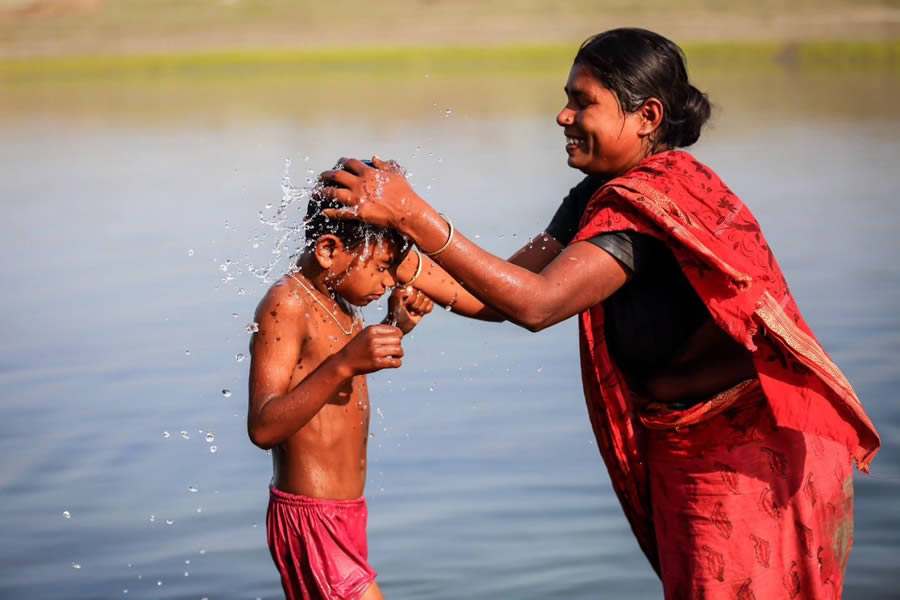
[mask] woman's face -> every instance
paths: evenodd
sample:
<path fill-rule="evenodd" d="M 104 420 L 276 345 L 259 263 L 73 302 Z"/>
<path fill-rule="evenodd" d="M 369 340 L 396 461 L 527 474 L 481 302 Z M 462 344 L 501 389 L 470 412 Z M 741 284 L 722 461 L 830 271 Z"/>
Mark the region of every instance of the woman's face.
<path fill-rule="evenodd" d="M 565 130 L 568 165 L 585 173 L 612 176 L 620 175 L 641 161 L 646 153 L 642 137 L 638 135 L 643 122 L 638 113 L 625 114 L 620 108 L 615 95 L 598 81 L 587 66 L 577 63 L 572 66 L 566 86 L 567 103 L 557 116 L 557 123 Z"/>

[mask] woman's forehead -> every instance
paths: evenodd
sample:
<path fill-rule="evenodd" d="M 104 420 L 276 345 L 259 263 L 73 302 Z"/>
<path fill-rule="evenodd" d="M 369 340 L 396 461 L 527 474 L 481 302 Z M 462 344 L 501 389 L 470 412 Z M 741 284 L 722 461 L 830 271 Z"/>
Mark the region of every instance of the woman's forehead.
<path fill-rule="evenodd" d="M 565 85 L 565 90 L 569 93 L 579 93 L 594 92 L 599 88 L 606 89 L 597 78 L 588 66 L 581 63 L 575 63 L 572 67 L 570 71 L 569 77 Z"/>

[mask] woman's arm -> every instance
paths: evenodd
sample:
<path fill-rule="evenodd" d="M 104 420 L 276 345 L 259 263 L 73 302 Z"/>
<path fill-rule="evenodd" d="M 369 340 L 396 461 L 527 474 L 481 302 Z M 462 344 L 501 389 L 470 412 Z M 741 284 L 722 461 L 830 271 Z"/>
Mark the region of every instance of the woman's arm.
<path fill-rule="evenodd" d="M 325 187 L 318 192 L 346 204 L 347 208 L 324 211 L 331 217 L 359 219 L 375 224 L 396 229 L 411 238 L 419 247 L 432 252 L 447 246 L 436 258 L 436 262 L 482 302 L 523 327 L 537 331 L 563 320 L 603 301 L 627 281 L 630 272 L 604 250 L 588 242 L 578 242 L 567 247 L 538 273 L 503 260 L 483 250 L 457 231 L 451 235 L 449 223 L 413 191 L 404 176 L 379 159 L 372 159 L 377 168 L 371 168 L 356 160 L 345 161 L 343 170 L 324 172 L 321 177 L 341 187 Z M 535 246 L 542 252 L 549 252 L 548 246 Z"/>
<path fill-rule="evenodd" d="M 497 322 L 507 320 L 504 315 L 486 305 L 472 294 L 434 261 L 422 254 L 422 270 L 412 285 L 427 295 L 438 304 L 445 307 L 460 315 L 481 320 Z M 564 246 L 554 238 L 542 232 L 510 257 L 509 262 L 536 273 L 541 271 L 547 265 L 563 250 Z M 401 285 L 413 277 L 418 267 L 419 256 L 411 252 L 398 269 L 398 277 Z"/>

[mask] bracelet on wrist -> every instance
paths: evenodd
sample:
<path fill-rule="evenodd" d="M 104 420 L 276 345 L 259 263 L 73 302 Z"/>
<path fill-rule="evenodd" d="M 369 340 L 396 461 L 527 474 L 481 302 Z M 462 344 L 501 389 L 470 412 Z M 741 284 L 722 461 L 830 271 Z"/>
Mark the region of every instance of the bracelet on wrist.
<path fill-rule="evenodd" d="M 448 237 L 445 243 L 442 247 L 437 250 L 433 252 L 425 252 L 426 255 L 432 258 L 437 257 L 448 249 L 453 239 L 455 231 L 452 221 L 443 213 L 439 213 L 439 216 L 444 219 L 447 224 L 449 228 L 449 232 Z"/>

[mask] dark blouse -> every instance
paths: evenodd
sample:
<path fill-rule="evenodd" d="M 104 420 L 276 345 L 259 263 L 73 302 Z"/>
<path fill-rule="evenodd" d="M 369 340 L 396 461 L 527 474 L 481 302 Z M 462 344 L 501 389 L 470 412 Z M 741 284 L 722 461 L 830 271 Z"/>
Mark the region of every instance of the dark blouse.
<path fill-rule="evenodd" d="M 630 231 L 618 231 L 601 234 L 587 240 L 608 252 L 633 274 L 630 280 L 603 302 L 607 343 L 611 357 L 635 387 L 642 388 L 641 381 L 669 364 L 676 351 L 685 344 L 690 336 L 711 315 L 681 270 L 673 254 L 663 242 L 649 235 Z M 564 245 L 568 245 L 577 233 L 581 218 L 592 195 L 605 181 L 594 176 L 589 176 L 570 190 L 545 231 Z"/>

